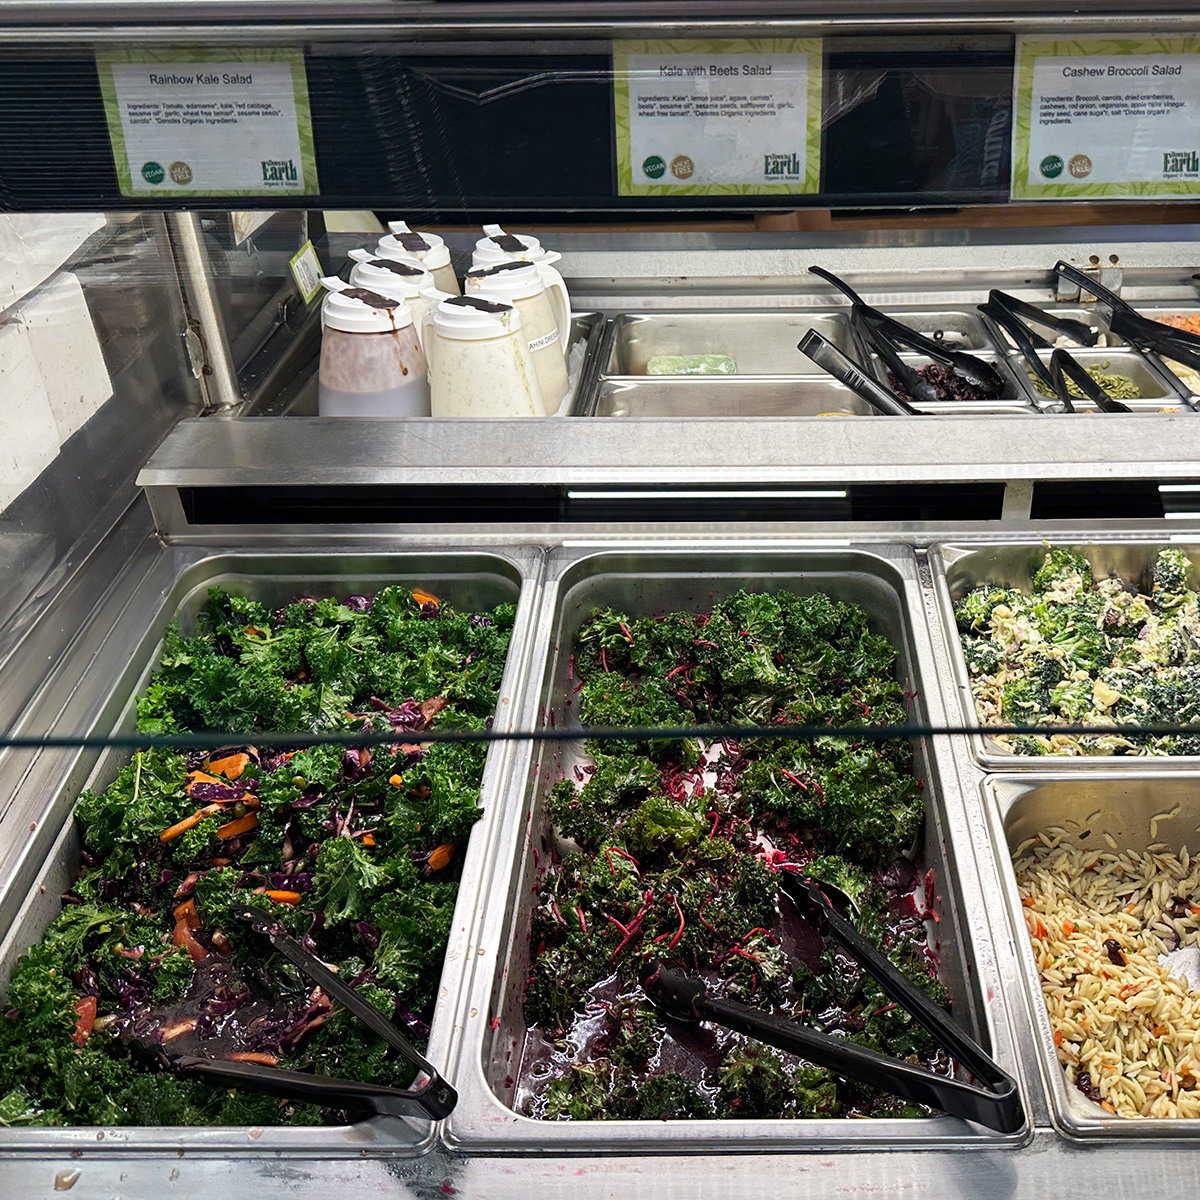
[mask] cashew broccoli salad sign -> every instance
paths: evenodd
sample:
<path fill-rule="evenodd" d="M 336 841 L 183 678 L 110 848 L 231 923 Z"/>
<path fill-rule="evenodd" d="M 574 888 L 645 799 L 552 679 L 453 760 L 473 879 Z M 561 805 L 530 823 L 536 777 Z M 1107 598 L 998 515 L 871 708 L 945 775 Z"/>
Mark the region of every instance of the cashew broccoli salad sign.
<path fill-rule="evenodd" d="M 784 39 L 719 39 L 675 41 L 618 41 L 613 44 L 614 94 L 618 195 L 816 193 L 819 187 L 822 48 L 820 40 Z"/>
<path fill-rule="evenodd" d="M 1017 99 L 1014 135 L 1012 197 L 1020 199 L 1073 199 L 1093 197 L 1164 197 L 1200 194 L 1200 38 L 1148 38 L 1056 41 L 1018 38 L 1014 88 Z"/>
<path fill-rule="evenodd" d="M 97 54 L 97 65 L 121 194 L 132 197 L 243 196 L 311 195 L 318 191 L 309 102 L 302 50 L 261 48 L 169 48 L 134 48 Z"/>

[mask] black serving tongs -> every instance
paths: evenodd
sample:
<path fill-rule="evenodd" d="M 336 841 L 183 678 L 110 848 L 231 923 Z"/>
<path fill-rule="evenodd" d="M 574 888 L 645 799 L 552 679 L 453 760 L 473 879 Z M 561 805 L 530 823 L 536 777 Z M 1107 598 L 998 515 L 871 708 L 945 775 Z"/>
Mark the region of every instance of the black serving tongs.
<path fill-rule="evenodd" d="M 903 347 L 942 363 L 990 397 L 999 397 L 1004 391 L 1004 381 L 992 365 L 967 352 L 954 350 L 935 340 L 921 334 L 879 310 L 866 304 L 854 289 L 832 273 L 818 266 L 810 266 L 809 270 L 831 283 L 851 301 L 850 323 L 867 344 L 881 359 L 906 393 L 916 401 L 939 402 L 938 390 L 898 356 L 897 347 Z"/>
<path fill-rule="evenodd" d="M 1128 413 L 1132 411 L 1128 406 L 1110 396 L 1104 389 L 1068 351 L 1060 348 L 1053 351 L 1049 365 L 1052 384 L 1060 400 L 1072 411 L 1068 381 L 1075 383 L 1084 396 L 1102 411 L 1108 413 Z"/>
<path fill-rule="evenodd" d="M 992 290 L 986 303 L 978 306 L 978 311 L 987 316 L 1010 336 L 1030 371 L 1034 373 L 1053 394 L 1058 390 L 1049 368 L 1038 352 L 1040 350 L 1053 350 L 1052 344 L 1025 324 L 1021 315 L 1026 307 L 1034 308 L 1018 301 L 1020 309 L 1008 303 L 1014 299 L 999 291 Z M 1076 411 L 1068 394 L 1062 401 L 1067 412 Z M 1045 411 L 1039 404 L 1038 411 Z"/>
<path fill-rule="evenodd" d="M 721 1025 L 825 1067 L 845 1077 L 1007 1134 L 1020 1130 L 1025 1120 L 1016 1082 L 848 922 L 838 914 L 816 883 L 786 868 L 779 873 L 782 888 L 804 908 L 823 916 L 832 937 L 850 954 L 892 1001 L 901 1006 L 982 1084 L 967 1083 L 931 1073 L 923 1068 L 783 1018 L 775 1017 L 736 1002 L 709 996 L 703 981 L 661 968 L 642 982 L 649 998 L 670 1017 L 682 1021 L 706 1021 Z"/>
<path fill-rule="evenodd" d="M 877 381 L 815 330 L 809 329 L 798 344 L 797 349 L 883 415 L 923 415 L 908 402 Z"/>
<path fill-rule="evenodd" d="M 1119 296 L 1093 278 L 1072 265 L 1060 260 L 1055 266 L 1056 273 L 1094 296 L 1112 333 L 1126 340 L 1138 350 L 1151 350 L 1200 371 L 1200 335 L 1177 329 L 1147 317 L 1137 311 Z"/>
<path fill-rule="evenodd" d="M 233 909 L 234 916 L 257 933 L 264 935 L 275 949 L 334 1000 L 355 1015 L 418 1069 L 418 1086 L 408 1090 L 249 1063 L 191 1055 L 172 1055 L 161 1044 L 151 1048 L 176 1071 L 195 1077 L 210 1085 L 262 1093 L 285 1099 L 300 1100 L 326 1107 L 370 1112 L 377 1115 L 421 1117 L 436 1120 L 449 1116 L 457 1102 L 457 1093 L 393 1023 L 284 931 L 267 912 L 249 905 Z"/>
<path fill-rule="evenodd" d="M 987 304 L 980 307 L 981 311 L 998 309 L 1031 325 L 1049 330 L 1083 346 L 1093 347 L 1098 339 L 1098 332 L 1084 322 L 1071 318 L 1057 317 L 1030 303 L 997 289 L 989 291 Z M 1050 348 L 1050 344 L 1034 334 L 1046 348 Z"/>

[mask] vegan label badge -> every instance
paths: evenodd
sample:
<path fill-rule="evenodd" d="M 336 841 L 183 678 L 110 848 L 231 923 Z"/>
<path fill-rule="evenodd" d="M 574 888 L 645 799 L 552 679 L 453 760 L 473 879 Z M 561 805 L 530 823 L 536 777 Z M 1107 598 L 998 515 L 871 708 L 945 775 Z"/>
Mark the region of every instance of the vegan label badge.
<path fill-rule="evenodd" d="M 618 41 L 613 44 L 614 98 L 618 195 L 815 193 L 819 190 L 822 43 L 811 39 L 718 39 L 681 41 Z"/>
<path fill-rule="evenodd" d="M 136 197 L 313 195 L 319 192 L 303 53 L 300 49 L 159 47 L 99 52 L 97 65 L 121 194 Z"/>
<path fill-rule="evenodd" d="M 1092 197 L 1168 197 L 1200 194 L 1200 38 L 1114 38 L 1090 40 L 1018 39 L 1015 72 L 1016 118 L 1013 125 L 1013 199 L 1074 199 Z"/>

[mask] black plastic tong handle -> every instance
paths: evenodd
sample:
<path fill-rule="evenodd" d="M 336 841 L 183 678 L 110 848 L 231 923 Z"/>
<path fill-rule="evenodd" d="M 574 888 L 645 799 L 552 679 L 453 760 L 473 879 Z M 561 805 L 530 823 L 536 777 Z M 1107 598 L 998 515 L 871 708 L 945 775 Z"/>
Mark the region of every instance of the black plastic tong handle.
<path fill-rule="evenodd" d="M 1109 325 L 1115 334 L 1156 347 L 1164 341 L 1200 353 L 1200 335 L 1176 329 L 1144 316 L 1115 293 L 1072 265 L 1061 260 L 1055 264 L 1055 272 L 1095 296 L 1098 302 L 1109 309 Z"/>
<path fill-rule="evenodd" d="M 978 311 L 990 318 L 1010 335 L 1030 370 L 1034 372 L 1053 393 L 1057 388 L 1048 367 L 1038 353 L 1038 347 L 1050 349 L 1050 344 L 1043 338 L 1027 328 L 1017 315 L 993 300 L 997 293 L 992 292 L 987 303 L 978 306 Z M 1075 412 L 1074 407 L 1069 397 L 1063 402 L 1068 412 Z M 1038 405 L 1038 411 L 1044 410 Z"/>
<path fill-rule="evenodd" d="M 427 1077 L 426 1082 L 411 1090 L 383 1089 L 394 1097 L 408 1097 L 421 1113 L 436 1120 L 449 1115 L 457 1101 L 457 1093 L 390 1020 L 283 930 L 267 912 L 252 906 L 245 906 L 234 910 L 234 915 L 256 932 L 266 937 L 274 948 L 297 967 L 307 978 L 320 985 L 325 992 L 375 1032 Z M 263 1068 L 271 1074 L 278 1074 L 274 1068 Z"/>
<path fill-rule="evenodd" d="M 704 982 L 664 969 L 647 983 L 646 991 L 668 1015 L 680 1020 L 704 1020 L 716 1023 L 830 1069 L 843 1076 L 915 1102 L 983 1124 L 1006 1134 L 1021 1128 L 1025 1121 L 1014 1083 L 1010 1093 L 998 1093 L 948 1078 L 841 1038 L 833 1037 L 784 1018 L 770 1016 L 737 1002 L 709 997 Z"/>
<path fill-rule="evenodd" d="M 1071 403 L 1066 380 L 1074 382 L 1088 399 L 1106 413 L 1128 413 L 1132 411 L 1128 406 L 1110 396 L 1079 362 L 1065 350 L 1060 348 L 1054 351 L 1050 360 L 1050 371 L 1059 397 L 1066 403 Z"/>
<path fill-rule="evenodd" d="M 815 905 L 827 922 L 831 934 L 855 959 L 888 996 L 907 1010 L 938 1042 L 975 1075 L 999 1090 L 994 1095 L 1009 1094 L 1019 1114 L 1016 1083 L 923 992 L 912 984 L 900 970 L 834 909 L 817 884 L 793 871 L 780 871 L 781 886 L 795 899 Z"/>
<path fill-rule="evenodd" d="M 1093 347 L 1099 338 L 1097 332 L 1083 322 L 1073 319 L 1052 316 L 1036 306 L 997 289 L 989 291 L 988 306 L 994 305 L 1030 324 L 1044 328 L 1067 337 L 1083 346 Z"/>
<path fill-rule="evenodd" d="M 410 1091 L 250 1063 L 189 1056 L 182 1056 L 171 1061 L 175 1069 L 213 1086 L 249 1090 L 283 1099 L 305 1101 L 324 1107 L 370 1112 L 379 1115 L 440 1119 L 452 1113 L 454 1096 L 452 1088 L 444 1101 L 437 1101 L 433 1095 L 426 1096 Z"/>
<path fill-rule="evenodd" d="M 874 408 L 885 415 L 923 415 L 910 404 L 866 374 L 852 361 L 825 338 L 814 330 L 809 329 L 797 345 L 798 350 Z"/>
<path fill-rule="evenodd" d="M 828 924 L 830 935 L 843 946 L 889 998 L 906 1009 L 937 1042 L 986 1086 L 982 1087 L 946 1077 L 786 1019 L 770 1016 L 738 1003 L 709 997 L 703 982 L 662 968 L 642 983 L 649 997 L 669 1015 L 682 1020 L 709 1020 L 798 1055 L 852 1079 L 1009 1134 L 1022 1128 L 1025 1119 L 1016 1082 L 1005 1072 L 935 1004 L 837 912 L 814 882 L 784 867 L 779 876 L 781 887 L 802 905 L 815 906 Z"/>
<path fill-rule="evenodd" d="M 932 402 L 938 402 L 937 389 L 895 356 L 895 345 L 901 345 L 949 366 L 967 381 L 994 397 L 1003 394 L 1004 380 L 990 364 L 968 353 L 951 349 L 864 302 L 857 292 L 831 272 L 817 266 L 810 266 L 809 271 L 831 283 L 852 301 L 851 320 L 900 381 L 905 390 L 916 399 Z"/>

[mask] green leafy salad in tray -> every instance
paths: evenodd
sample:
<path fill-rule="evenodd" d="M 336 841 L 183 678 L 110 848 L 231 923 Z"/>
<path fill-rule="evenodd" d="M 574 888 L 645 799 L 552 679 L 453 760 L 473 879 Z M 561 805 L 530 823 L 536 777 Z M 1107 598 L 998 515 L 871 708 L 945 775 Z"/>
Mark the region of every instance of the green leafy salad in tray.
<path fill-rule="evenodd" d="M 533 911 L 524 1011 L 528 1030 L 515 1103 L 527 1115 L 544 1119 L 777 1118 L 920 1114 L 924 1111 L 726 1030 L 665 1022 L 638 984 L 656 964 L 704 978 L 710 991 L 842 1033 L 856 1042 L 934 1066 L 948 1067 L 926 1035 L 781 895 L 776 874 L 786 862 L 838 888 L 850 901 L 849 917 L 916 983 L 943 1001 L 924 921 L 932 904 L 933 875 L 921 876 L 908 856 L 922 819 L 923 804 L 907 741 L 854 742 L 833 735 L 810 740 L 591 742 L 588 761 L 554 787 L 548 801 L 557 836 Z M 823 596 L 741 592 L 705 611 L 639 618 L 608 610 L 594 612 L 577 635 L 569 674 L 584 725 L 670 726 L 741 723 L 885 724 L 905 721 L 908 693 L 897 677 L 895 648 L 870 630 L 862 608 Z"/>
<path fill-rule="evenodd" d="M 348 1115 L 247 1092 L 214 1089 L 145 1063 L 125 1047 L 142 1038 L 180 1052 L 403 1086 L 412 1068 L 387 1058 L 385 1043 L 230 918 L 231 905 L 260 906 L 423 1046 L 438 986 L 466 840 L 476 819 L 485 745 L 421 744 L 423 729 L 485 726 L 495 709 L 514 615 L 512 604 L 481 614 L 458 613 L 429 595 L 389 585 L 372 598 L 302 599 L 278 610 L 213 589 L 190 638 L 171 624 L 159 668 L 138 705 L 140 731 L 395 731 L 396 743 L 365 749 L 324 746 L 292 753 L 243 745 L 186 755 L 159 748 L 136 753 L 108 788 L 80 796 L 76 812 L 83 864 L 44 940 L 19 960 L 0 1004 L 0 1125 L 237 1125 L 341 1123 Z"/>
<path fill-rule="evenodd" d="M 1064 548 L 1049 548 L 1028 592 L 984 583 L 964 595 L 954 609 L 978 716 L 984 724 L 1025 725 L 1129 725 L 1131 732 L 1062 735 L 1000 735 L 994 740 L 1006 749 L 1023 755 L 1200 755 L 1200 730 L 1162 736 L 1137 735 L 1138 724 L 1184 724 L 1200 721 L 1200 596 L 1187 585 L 1193 568 L 1187 555 L 1175 548 L 1161 550 L 1152 568 L 1149 593 L 1142 593 L 1118 578 L 1095 579 L 1087 559 Z"/>

